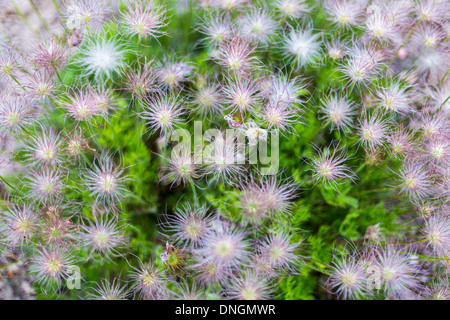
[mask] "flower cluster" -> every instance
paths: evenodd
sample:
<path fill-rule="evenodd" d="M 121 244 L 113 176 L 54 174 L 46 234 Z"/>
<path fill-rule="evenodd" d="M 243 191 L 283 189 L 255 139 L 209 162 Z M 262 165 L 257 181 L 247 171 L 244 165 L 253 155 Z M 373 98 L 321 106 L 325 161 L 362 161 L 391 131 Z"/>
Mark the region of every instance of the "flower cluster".
<path fill-rule="evenodd" d="M 309 294 L 340 299 L 448 299 L 450 246 L 450 5 L 445 1 L 423 0 L 325 0 L 318 2 L 302 0 L 230 0 L 170 1 L 136 0 L 116 1 L 52 1 L 60 26 L 53 33 L 35 6 L 44 31 L 36 31 L 16 5 L 17 12 L 34 34 L 30 43 L 22 43 L 0 29 L 0 257 L 20 255 L 29 263 L 27 269 L 38 294 L 56 293 L 66 298 L 71 295 L 66 285 L 75 267 L 80 269 L 83 288 L 78 297 L 89 299 L 230 299 L 311 298 Z M 343 245 L 343 238 L 355 244 Z M 304 281 L 315 276 L 318 281 Z M 294 290 L 295 284 L 306 288 Z"/>

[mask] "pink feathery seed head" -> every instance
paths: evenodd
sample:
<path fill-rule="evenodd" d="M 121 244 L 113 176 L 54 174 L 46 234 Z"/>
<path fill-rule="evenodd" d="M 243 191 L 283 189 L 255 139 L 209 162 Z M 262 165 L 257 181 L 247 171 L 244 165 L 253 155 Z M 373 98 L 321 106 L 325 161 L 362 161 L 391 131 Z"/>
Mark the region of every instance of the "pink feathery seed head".
<path fill-rule="evenodd" d="M 253 255 L 252 259 L 249 264 L 249 268 L 251 268 L 255 273 L 268 279 L 275 278 L 277 277 L 278 273 L 279 272 L 274 269 L 274 267 L 267 256 L 259 254 L 255 254 L 257 255 Z"/>
<path fill-rule="evenodd" d="M 397 44 L 401 43 L 401 31 L 395 21 L 390 18 L 389 12 L 389 8 L 384 9 L 374 5 L 377 9 L 374 10 L 366 19 L 365 23 L 365 27 L 366 33 L 371 40 L 375 40 L 383 44 L 386 43 L 393 43 Z"/>
<path fill-rule="evenodd" d="M 418 30 L 413 34 L 411 41 L 413 45 L 417 47 L 422 49 L 427 48 L 435 48 L 441 45 L 441 41 L 445 39 L 447 35 L 441 28 L 435 25 L 426 24 L 420 26 Z"/>
<path fill-rule="evenodd" d="M 416 200 L 423 199 L 430 194 L 431 190 L 430 190 L 432 182 L 430 178 L 430 174 L 427 169 L 422 163 L 409 161 L 404 163 L 402 168 L 399 173 L 399 178 L 401 182 L 401 191 L 407 194 L 412 200 Z"/>
<path fill-rule="evenodd" d="M 112 283 L 105 279 L 101 280 L 101 282 L 96 284 L 96 287 L 92 289 L 93 291 L 88 296 L 93 300 L 126 300 L 129 293 L 129 289 L 125 286 L 121 284 L 117 278 L 114 278 Z"/>
<path fill-rule="evenodd" d="M 384 285 L 384 289 L 387 294 L 392 294 L 400 292 L 400 291 L 413 290 L 417 288 L 419 284 L 418 279 L 415 277 L 419 270 L 413 263 L 409 263 L 413 254 L 407 254 L 401 253 L 393 248 L 389 247 L 379 249 L 376 254 L 376 261 L 374 265 Z"/>
<path fill-rule="evenodd" d="M 16 51 L 15 51 L 14 47 L 5 42 L 0 39 L 0 76 L 2 76 L 6 79 L 8 79 L 15 75 L 20 65 L 20 57 Z"/>
<path fill-rule="evenodd" d="M 185 278 L 183 281 L 176 283 L 176 291 L 172 292 L 174 300 L 205 300 L 205 296 L 206 290 L 203 286 L 199 288 L 195 279 Z"/>
<path fill-rule="evenodd" d="M 408 87 L 403 86 L 398 82 L 394 82 L 386 86 L 379 88 L 375 93 L 376 98 L 374 103 L 379 107 L 383 109 L 388 112 L 401 114 L 406 115 L 412 111 L 410 104 L 412 104 L 412 100 L 410 92 Z"/>
<path fill-rule="evenodd" d="M 450 77 L 447 77 L 443 84 L 437 87 L 429 88 L 430 87 L 425 88 L 424 93 L 425 95 L 430 97 L 432 101 L 433 108 L 437 113 L 442 112 L 449 120 L 450 118 Z"/>
<path fill-rule="evenodd" d="M 66 219 L 55 216 L 53 216 L 46 220 L 42 227 L 42 237 L 46 243 L 48 243 L 51 245 L 60 246 L 69 244 L 73 243 L 75 231 L 75 224 L 72 223 L 69 218 Z"/>
<path fill-rule="evenodd" d="M 228 11 L 236 10 L 240 10 L 244 8 L 251 1 L 247 0 L 212 0 L 212 4 L 213 8 L 217 8 Z"/>
<path fill-rule="evenodd" d="M 263 121 L 267 126 L 268 129 L 276 129 L 282 132 L 289 133 L 293 132 L 293 124 L 300 122 L 300 110 L 292 109 L 282 104 L 275 104 L 270 101 L 267 105 L 266 103 L 259 113 Z"/>
<path fill-rule="evenodd" d="M 186 185 L 195 182 L 193 181 L 200 177 L 199 166 L 195 163 L 194 159 L 189 151 L 183 150 L 180 152 L 174 152 L 168 160 L 169 162 L 165 168 L 163 168 L 163 172 L 167 173 L 160 179 L 163 181 L 172 185 Z"/>
<path fill-rule="evenodd" d="M 158 94 L 151 98 L 147 99 L 143 101 L 144 110 L 141 114 L 141 117 L 146 121 L 147 127 L 147 131 L 151 132 L 152 134 L 159 130 L 163 135 L 171 132 L 179 125 L 183 123 L 183 117 L 186 113 L 184 105 L 184 101 L 177 96 Z"/>
<path fill-rule="evenodd" d="M 432 282 L 429 286 L 425 287 L 422 293 L 428 301 L 429 300 L 450 300 L 450 285 L 448 279 L 445 274 L 442 276 L 440 276 Z"/>
<path fill-rule="evenodd" d="M 255 108 L 261 101 L 261 97 L 259 92 L 259 88 L 256 82 L 255 82 L 250 79 L 244 79 L 240 79 L 228 80 L 228 84 L 223 87 L 224 94 L 226 98 L 226 102 L 229 104 L 229 108 L 234 112 L 238 110 L 242 113 L 248 112 L 253 113 L 255 112 Z"/>
<path fill-rule="evenodd" d="M 199 24 L 198 29 L 205 37 L 201 40 L 213 45 L 220 45 L 225 42 L 230 40 L 234 31 L 234 25 L 230 21 L 229 15 L 224 14 L 211 14 L 203 18 L 201 23 Z"/>
<path fill-rule="evenodd" d="M 388 137 L 388 141 L 390 145 L 390 150 L 393 154 L 398 156 L 407 154 L 412 151 L 415 144 L 413 141 L 413 136 L 412 132 L 402 127 L 399 127 L 391 132 L 391 133 Z"/>
<path fill-rule="evenodd" d="M 322 104 L 319 111 L 321 115 L 320 119 L 327 122 L 331 123 L 332 131 L 335 127 L 339 131 L 344 131 L 352 127 L 353 122 L 353 118 L 356 113 L 356 106 L 354 102 L 345 96 L 334 93 L 322 99 L 321 104 Z"/>
<path fill-rule="evenodd" d="M 201 284 L 205 285 L 224 284 L 229 277 L 233 276 L 233 275 L 226 266 L 209 257 L 201 257 L 197 256 L 198 262 L 190 266 L 194 270 L 196 274 L 196 278 Z"/>
<path fill-rule="evenodd" d="M 87 87 L 68 94 L 67 97 L 67 101 L 62 102 L 66 110 L 67 114 L 73 118 L 78 121 L 89 121 L 95 116 L 99 115 L 100 113 L 91 89 Z"/>
<path fill-rule="evenodd" d="M 133 282 L 132 292 L 136 295 L 138 295 L 144 299 L 153 299 L 155 300 L 164 297 L 166 294 L 166 286 L 169 281 L 166 276 L 161 266 L 157 266 L 153 261 L 151 261 L 145 264 L 140 261 L 140 265 L 138 268 L 134 267 L 130 275 Z"/>
<path fill-rule="evenodd" d="M 317 153 L 310 161 L 311 168 L 308 170 L 312 171 L 312 176 L 315 181 L 334 188 L 339 184 L 348 179 L 354 181 L 355 175 L 353 172 L 345 163 L 348 159 L 345 148 L 339 148 L 339 144 L 335 146 L 331 145 L 322 149 L 315 147 Z"/>
<path fill-rule="evenodd" d="M 51 70 L 41 69 L 29 75 L 25 79 L 23 87 L 27 90 L 26 93 L 29 97 L 38 101 L 43 101 L 50 97 L 54 95 L 56 89 L 55 84 L 55 73 Z"/>
<path fill-rule="evenodd" d="M 69 276 L 67 272 L 70 266 L 74 263 L 74 259 L 66 246 L 54 246 L 47 248 L 43 246 L 36 250 L 35 254 L 31 260 L 30 271 L 34 276 L 35 281 L 41 285 L 47 290 L 56 285 L 59 289 L 61 285 Z"/>
<path fill-rule="evenodd" d="M 305 86 L 301 78 L 297 77 L 290 79 L 286 76 L 282 74 L 272 75 L 269 81 L 268 86 L 265 90 L 261 90 L 264 96 L 271 104 L 276 105 L 282 107 L 293 109 L 299 109 L 298 105 L 303 103 L 304 101 L 300 98 L 300 94 L 306 91 Z"/>
<path fill-rule="evenodd" d="M 69 59 L 68 50 L 67 48 L 58 43 L 55 39 L 51 39 L 50 41 L 46 42 L 40 42 L 31 57 L 32 62 L 38 66 L 47 70 L 56 72 L 66 64 Z"/>
<path fill-rule="evenodd" d="M 294 270 L 296 264 L 299 260 L 299 256 L 297 253 L 300 243 L 291 243 L 292 235 L 282 231 L 281 232 L 273 233 L 267 235 L 259 241 L 258 247 L 258 251 L 261 256 L 266 258 L 269 263 L 274 269 L 287 270 Z"/>
<path fill-rule="evenodd" d="M 227 295 L 230 299 L 245 300 L 266 300 L 270 299 L 273 290 L 274 290 L 266 278 L 259 275 L 251 271 L 247 271 L 242 274 L 236 279 L 234 279 L 229 285 L 229 289 L 225 291 Z"/>
<path fill-rule="evenodd" d="M 332 264 L 332 272 L 327 281 L 327 287 L 329 287 L 330 292 L 344 299 L 360 299 L 370 294 L 370 289 L 368 288 L 367 277 L 367 267 L 364 262 L 360 258 L 353 254 L 346 253 L 341 257 L 334 257 Z"/>
<path fill-rule="evenodd" d="M 325 41 L 325 48 L 327 53 L 330 58 L 334 60 L 338 60 L 342 58 L 346 55 L 347 51 L 347 46 L 348 44 L 339 39 L 334 39 L 330 41 Z"/>
<path fill-rule="evenodd" d="M 298 69 L 305 66 L 317 63 L 322 53 L 321 45 L 322 46 L 321 34 L 319 33 L 314 34 L 311 26 L 304 26 L 295 30 L 292 26 L 289 33 L 284 36 L 282 48 L 287 59 L 296 63 Z"/>
<path fill-rule="evenodd" d="M 429 139 L 426 139 L 423 145 L 423 151 L 422 155 L 426 161 L 430 161 L 432 165 L 439 166 L 448 166 L 450 163 L 450 137 L 442 136 L 436 136 Z"/>
<path fill-rule="evenodd" d="M 263 179 L 260 184 L 260 188 L 261 192 L 265 198 L 267 209 L 270 214 L 279 214 L 286 215 L 290 214 L 290 210 L 293 203 L 293 199 L 296 197 L 299 186 L 296 183 L 289 179 L 282 180 L 277 178 L 276 176 L 270 176 L 270 177 Z"/>
<path fill-rule="evenodd" d="M 386 15 L 389 21 L 394 24 L 400 35 L 401 33 L 405 34 L 416 22 L 412 15 L 412 4 L 408 1 L 398 1 L 394 0 L 390 1 L 379 0 L 377 1 L 373 1 L 373 8 L 372 12 L 376 11 L 381 12 Z M 370 5 L 367 10 L 369 12 Z"/>
<path fill-rule="evenodd" d="M 181 87 L 183 83 L 188 81 L 195 67 L 189 63 L 185 62 L 178 62 L 174 60 L 164 60 L 164 62 L 158 64 L 155 70 L 158 81 L 160 81 L 163 88 L 169 90 L 173 90 Z"/>
<path fill-rule="evenodd" d="M 382 57 L 379 51 L 376 51 L 373 46 L 366 46 L 359 44 L 347 50 L 347 59 L 341 64 L 340 69 L 344 74 L 345 79 L 348 81 L 348 85 L 353 85 L 355 84 L 367 86 L 378 76 L 382 63 Z"/>
<path fill-rule="evenodd" d="M 449 19 L 449 15 L 450 5 L 447 1 L 425 0 L 418 0 L 414 2 L 413 1 L 415 12 L 419 20 L 425 22 L 435 23 L 439 24 Z"/>
<path fill-rule="evenodd" d="M 5 235 L 7 243 L 13 246 L 17 245 L 21 247 L 29 242 L 31 238 L 35 235 L 38 230 L 40 223 L 37 215 L 34 211 L 33 206 L 29 204 L 21 206 L 19 205 L 9 205 L 7 209 L 4 213 L 3 217 L 0 217 L 0 221 L 4 226 Z"/>
<path fill-rule="evenodd" d="M 382 164 L 384 160 L 383 155 L 383 149 L 382 151 L 379 147 L 378 149 L 369 149 L 365 150 L 364 161 L 368 166 L 372 166 L 377 167 L 381 164 Z"/>
<path fill-rule="evenodd" d="M 372 115 L 366 115 L 361 119 L 359 121 L 359 125 L 357 129 L 357 133 L 359 136 L 359 144 L 366 148 L 373 150 L 385 145 L 386 140 L 389 135 L 390 128 L 388 119 L 384 119 L 376 113 Z"/>
<path fill-rule="evenodd" d="M 178 208 L 174 214 L 166 214 L 166 222 L 163 223 L 163 228 L 169 232 L 174 243 L 180 243 L 186 246 L 191 246 L 196 247 L 204 237 L 208 234 L 211 220 L 212 219 L 208 212 L 208 208 L 204 206 L 198 208 L 192 207 L 189 203 L 179 208 Z"/>
<path fill-rule="evenodd" d="M 114 205 L 119 202 L 121 198 L 127 195 L 127 190 L 125 184 L 128 179 L 128 176 L 124 174 L 125 169 L 114 163 L 113 155 L 103 152 L 96 158 L 92 168 L 87 170 L 83 175 L 85 188 L 89 192 L 91 196 L 95 198 L 95 203 L 102 203 L 106 205 Z"/>
<path fill-rule="evenodd" d="M 30 140 L 26 147 L 28 158 L 33 164 L 45 165 L 54 166 L 61 164 L 62 160 L 62 141 L 60 135 L 52 129 L 41 127 L 40 132 L 36 132 L 35 135 L 30 137 Z"/>
<path fill-rule="evenodd" d="M 450 220 L 449 216 L 444 214 L 445 215 L 435 215 L 430 217 L 425 221 L 425 225 L 422 230 L 429 246 L 431 247 L 438 256 L 448 256 L 448 252 L 450 247 Z"/>
<path fill-rule="evenodd" d="M 256 65 L 258 61 L 256 57 L 252 55 L 255 51 L 255 45 L 237 36 L 233 36 L 230 41 L 225 42 L 219 46 L 216 58 L 216 62 L 220 65 L 226 67 L 232 74 L 239 75 L 244 75 L 249 73 Z"/>
<path fill-rule="evenodd" d="M 120 20 L 125 33 L 126 34 L 131 36 L 136 35 L 140 38 L 151 37 L 156 38 L 165 34 L 161 29 L 166 26 L 166 11 L 164 7 L 155 5 L 153 2 L 149 2 L 145 0 L 138 0 L 130 4 L 125 11 L 121 12 Z"/>
<path fill-rule="evenodd" d="M 430 110 L 422 111 L 415 120 L 413 124 L 416 128 L 420 129 L 426 138 L 431 138 L 441 136 L 448 136 L 450 133 L 450 119 L 448 119 L 443 111 L 438 112 L 434 112 Z"/>
<path fill-rule="evenodd" d="M 226 227 L 219 220 L 217 228 L 212 228 L 211 232 L 202 240 L 199 248 L 195 252 L 195 254 L 206 259 L 210 259 L 219 264 L 229 268 L 239 266 L 246 262 L 249 254 L 248 248 L 249 244 L 245 238 L 245 234 L 244 232 L 233 227 Z"/>
<path fill-rule="evenodd" d="M 353 26 L 359 25 L 362 22 L 365 8 L 368 1 L 352 0 L 326 0 L 324 3 L 324 8 L 329 20 L 334 24 L 342 28 L 346 28 L 347 29 Z"/>
<path fill-rule="evenodd" d="M 436 48 L 428 47 L 420 54 L 415 62 L 416 71 L 421 77 L 426 84 L 431 85 L 438 85 L 441 80 L 447 71 L 450 67 L 450 61 L 448 58 L 449 54 L 441 47 Z"/>
<path fill-rule="evenodd" d="M 29 186 L 30 190 L 28 197 L 32 200 L 41 203 L 48 203 L 56 199 L 60 196 L 64 186 L 61 174 L 58 170 L 47 167 L 32 172 L 27 179 L 28 180 L 27 185 Z"/>
<path fill-rule="evenodd" d="M 74 216 L 77 211 L 72 205 L 65 202 L 63 197 L 58 197 L 47 203 L 41 209 L 40 213 L 47 221 L 54 220 L 66 220 L 66 221 L 70 219 Z"/>
<path fill-rule="evenodd" d="M 263 8 L 259 8 L 253 7 L 246 13 L 240 17 L 238 22 L 240 35 L 244 38 L 262 45 L 267 44 L 275 33 L 277 29 L 278 25 L 276 21 L 272 18 L 267 9 Z"/>
<path fill-rule="evenodd" d="M 97 253 L 103 257 L 110 258 L 118 255 L 118 250 L 126 245 L 127 240 L 124 234 L 124 226 L 122 225 L 115 219 L 107 217 L 107 213 L 101 212 L 98 216 L 94 214 L 94 219 L 82 224 L 81 228 L 83 232 L 80 236 L 83 245 L 89 248 L 91 256 L 92 254 Z"/>
<path fill-rule="evenodd" d="M 263 191 L 260 186 L 254 180 L 251 176 L 250 180 L 240 184 L 241 191 L 238 197 L 239 201 L 239 207 L 242 211 L 243 218 L 244 220 L 254 224 L 259 224 L 263 222 L 268 217 L 269 211 L 269 204 L 267 196 Z"/>
<path fill-rule="evenodd" d="M 114 88 L 109 88 L 104 84 L 100 84 L 96 86 L 89 88 L 93 100 L 94 108 L 101 117 L 106 118 L 110 112 L 117 108 L 117 104 L 114 95 Z"/>
<path fill-rule="evenodd" d="M 156 82 L 157 77 L 154 69 L 152 66 L 153 60 L 143 64 L 139 64 L 137 68 L 133 70 L 128 70 L 124 76 L 125 90 L 129 91 L 133 96 L 133 98 L 138 98 L 142 99 L 151 93 L 157 91 L 158 85 Z"/>
<path fill-rule="evenodd" d="M 75 29 L 91 32 L 99 31 L 108 18 L 112 10 L 107 0 L 98 0 L 94 1 L 90 0 L 70 0 L 65 3 L 64 10 L 62 14 L 63 15 L 66 27 L 70 30 Z"/>
<path fill-rule="evenodd" d="M 8 97 L 0 99 L 0 128 L 1 130 L 11 134 L 16 134 L 20 132 L 29 125 L 33 123 L 36 119 L 36 115 L 34 103 L 28 99 L 21 97 L 15 97 L 7 98 Z"/>
<path fill-rule="evenodd" d="M 215 116 L 223 112 L 223 102 L 224 104 L 223 90 L 222 85 L 218 83 L 211 80 L 205 80 L 205 82 L 198 85 L 194 92 L 191 93 L 192 98 L 192 102 L 194 106 L 194 110 L 201 115 L 210 117 Z"/>
<path fill-rule="evenodd" d="M 245 170 L 244 166 L 245 162 L 244 145 L 238 143 L 235 139 L 225 138 L 221 136 L 217 138 L 209 144 L 205 146 L 203 153 L 203 161 L 205 165 L 204 171 L 206 175 L 212 175 L 218 178 L 218 180 L 230 184 L 234 181 L 238 181 L 243 175 Z"/>
<path fill-rule="evenodd" d="M 275 6 L 281 15 L 289 19 L 296 19 L 300 18 L 311 11 L 310 7 L 309 9 L 309 4 L 304 0 L 278 0 L 275 2 Z"/>
<path fill-rule="evenodd" d="M 65 149 L 69 155 L 75 158 L 75 159 L 79 159 L 86 149 L 93 151 L 96 151 L 94 150 L 89 147 L 81 129 L 78 129 L 68 133 L 65 140 L 65 145 L 66 143 Z"/>

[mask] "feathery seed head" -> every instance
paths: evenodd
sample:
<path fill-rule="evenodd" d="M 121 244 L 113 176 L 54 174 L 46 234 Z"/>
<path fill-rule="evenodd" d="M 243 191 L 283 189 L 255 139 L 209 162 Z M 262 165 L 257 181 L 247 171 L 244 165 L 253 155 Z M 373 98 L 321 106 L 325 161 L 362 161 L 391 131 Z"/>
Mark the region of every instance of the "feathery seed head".
<path fill-rule="evenodd" d="M 89 296 L 94 300 L 127 300 L 128 293 L 128 289 L 124 286 L 122 286 L 118 280 L 114 279 L 112 283 L 107 280 L 101 280 L 101 282 L 97 284 L 93 291 Z"/>
<path fill-rule="evenodd" d="M 290 19 L 296 19 L 302 17 L 304 14 L 309 12 L 310 10 L 305 0 L 277 0 L 275 4 L 276 7 L 280 14 Z"/>
<path fill-rule="evenodd" d="M 126 193 L 125 183 L 128 177 L 124 175 L 124 170 L 122 167 L 115 165 L 112 156 L 106 153 L 102 153 L 96 160 L 91 169 L 88 169 L 84 174 L 84 184 L 86 188 L 90 193 L 91 196 L 95 197 L 95 203 L 99 202 L 105 204 L 113 205 L 119 201 Z"/>
<path fill-rule="evenodd" d="M 298 69 L 304 66 L 316 63 L 322 53 L 321 46 L 321 34 L 313 34 L 313 30 L 309 27 L 305 27 L 305 28 L 297 30 L 291 29 L 290 33 L 286 36 L 284 40 L 283 47 L 285 54 L 288 58 L 295 61 Z"/>
<path fill-rule="evenodd" d="M 91 249 L 91 254 L 96 253 L 108 258 L 112 255 L 117 253 L 118 249 L 126 244 L 126 239 L 123 233 L 123 227 L 119 225 L 115 219 L 109 219 L 105 216 L 105 213 L 101 213 L 99 218 L 95 217 L 93 221 L 89 221 L 88 224 L 81 225 L 81 227 L 84 232 L 81 237 L 84 245 Z"/>
<path fill-rule="evenodd" d="M 369 292 L 366 281 L 367 274 L 366 273 L 366 266 L 361 261 L 361 260 L 349 254 L 345 254 L 343 258 L 336 258 L 333 262 L 333 272 L 328 280 L 328 284 L 331 290 L 335 290 L 336 294 L 344 299 L 358 299 L 368 294 Z"/>
<path fill-rule="evenodd" d="M 359 137 L 359 143 L 364 147 L 370 150 L 374 150 L 379 147 L 383 146 L 388 136 L 389 129 L 388 120 L 383 119 L 375 113 L 374 115 L 370 116 L 366 116 L 362 119 L 359 120 L 359 126 L 357 129 Z"/>
<path fill-rule="evenodd" d="M 30 267 L 30 272 L 34 274 L 36 281 L 45 287 L 50 288 L 54 283 L 59 288 L 64 280 L 67 279 L 68 275 L 67 271 L 69 266 L 74 262 L 67 248 L 63 246 L 55 246 L 49 248 L 43 247 L 39 248 L 32 259 L 32 263 Z"/>
<path fill-rule="evenodd" d="M 166 13 L 163 7 L 158 7 L 152 2 L 148 3 L 148 1 L 142 0 L 137 0 L 128 6 L 126 11 L 122 12 L 120 17 L 125 33 L 132 36 L 136 34 L 139 38 L 150 37 L 156 38 L 164 34 L 161 30 L 166 24 L 165 21 L 165 17 Z"/>
<path fill-rule="evenodd" d="M 14 246 L 18 245 L 21 247 L 31 239 L 35 234 L 39 225 L 38 218 L 31 205 L 20 206 L 16 205 L 8 206 L 8 210 L 4 212 L 4 217 L 0 221 L 5 224 L 5 234 L 7 243 L 9 243 Z"/>
<path fill-rule="evenodd" d="M 354 102 L 345 97 L 336 94 L 332 94 L 322 100 L 322 105 L 320 108 L 320 113 L 323 115 L 319 118 L 331 123 L 332 129 L 336 128 L 340 131 L 344 131 L 352 126 L 353 117 L 356 113 L 356 107 Z"/>
<path fill-rule="evenodd" d="M 265 9 L 260 9 L 254 7 L 248 12 L 244 15 L 240 17 L 239 23 L 240 29 L 240 33 L 244 38 L 261 44 L 265 44 L 269 41 L 271 36 L 275 33 L 277 26 L 276 22 Z"/>
<path fill-rule="evenodd" d="M 182 116 L 186 113 L 183 104 L 185 102 L 174 96 L 158 94 L 153 99 L 144 101 L 144 110 L 140 116 L 145 120 L 148 127 L 147 130 L 153 133 L 159 130 L 165 134 L 173 131 L 175 127 L 182 123 Z"/>
<path fill-rule="evenodd" d="M 84 71 L 87 76 L 93 75 L 96 80 L 105 79 L 103 78 L 110 79 L 115 74 L 120 74 L 125 66 L 126 49 L 125 49 L 123 44 L 120 44 L 116 38 L 108 38 L 104 35 L 97 39 L 92 37 L 85 40 L 83 44 L 80 48 L 80 55 L 77 62 L 82 66 Z"/>

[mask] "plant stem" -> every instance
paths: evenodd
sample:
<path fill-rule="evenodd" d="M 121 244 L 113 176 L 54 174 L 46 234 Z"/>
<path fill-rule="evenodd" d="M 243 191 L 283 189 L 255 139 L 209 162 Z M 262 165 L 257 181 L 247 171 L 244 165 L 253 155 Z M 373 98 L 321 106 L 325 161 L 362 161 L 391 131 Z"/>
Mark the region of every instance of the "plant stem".
<path fill-rule="evenodd" d="M 198 208 L 200 207 L 200 205 L 199 201 L 198 196 L 195 185 L 191 180 L 190 183 L 190 184 L 194 199 L 195 206 Z"/>
<path fill-rule="evenodd" d="M 42 16 L 38 9 L 34 3 L 33 0 L 29 0 L 30 5 L 40 21 L 43 26 L 50 35 L 52 34 L 51 30 L 49 26 L 45 20 Z"/>
<path fill-rule="evenodd" d="M 24 23 L 31 32 L 39 38 L 41 38 L 40 34 L 33 28 L 26 17 L 19 8 L 14 0 L 10 0 L 11 3 L 19 16 Z"/>

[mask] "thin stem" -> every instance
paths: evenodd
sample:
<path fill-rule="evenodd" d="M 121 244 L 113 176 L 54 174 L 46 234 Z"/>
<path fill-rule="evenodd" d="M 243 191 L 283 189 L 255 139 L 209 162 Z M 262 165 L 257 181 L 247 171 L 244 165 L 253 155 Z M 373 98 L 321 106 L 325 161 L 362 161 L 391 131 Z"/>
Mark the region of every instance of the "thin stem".
<path fill-rule="evenodd" d="M 27 91 L 20 83 L 14 75 L 10 74 L 11 78 L 25 91 Z"/>
<path fill-rule="evenodd" d="M 50 35 L 52 34 L 51 30 L 49 26 L 45 20 L 42 16 L 38 9 L 34 3 L 33 0 L 29 0 L 29 2 L 33 10 L 36 14 L 38 17 L 38 18 L 43 26 Z"/>
<path fill-rule="evenodd" d="M 39 38 L 41 38 L 41 36 L 31 25 L 26 17 L 19 8 L 14 0 L 10 0 L 10 1 L 14 8 L 16 12 L 27 27 L 29 30 Z"/>
<path fill-rule="evenodd" d="M 57 70 L 57 69 L 54 65 L 52 66 L 54 70 L 56 75 L 57 75 L 57 77 L 61 84 L 65 84 L 64 83 L 60 76 L 58 71 Z"/>
<path fill-rule="evenodd" d="M 354 195 L 361 195 L 370 193 L 377 192 L 389 191 L 397 188 L 397 186 L 393 186 L 395 187 L 385 187 L 376 189 L 368 190 L 363 191 L 355 193 Z"/>
<path fill-rule="evenodd" d="M 327 271 L 320 269 L 312 265 L 305 262 L 305 266 L 306 266 L 314 270 L 329 276 L 331 275 L 331 273 Z"/>
<path fill-rule="evenodd" d="M 407 242 L 379 242 L 379 244 L 383 244 L 384 245 L 388 244 L 395 245 L 407 245 L 421 243 L 427 241 L 426 237 L 425 239 L 421 239 L 413 241 Z"/>
<path fill-rule="evenodd" d="M 0 180 L 1 180 L 7 185 L 14 190 L 19 193 L 21 193 L 20 191 L 13 186 L 1 175 L 0 176 Z"/>
<path fill-rule="evenodd" d="M 190 183 L 190 184 L 194 199 L 195 205 L 198 209 L 200 207 L 199 200 L 195 185 L 191 180 Z"/>
<path fill-rule="evenodd" d="M 450 72 L 450 68 L 449 68 L 441 80 L 442 85 L 443 84 L 446 78 Z M 450 96 L 448 96 L 446 101 L 448 100 Z M 445 104 L 445 103 L 446 102 L 442 103 Z"/>
<path fill-rule="evenodd" d="M 52 0 L 52 2 L 55 8 L 59 15 L 60 13 L 61 15 L 61 10 L 59 5 L 56 0 Z"/>

